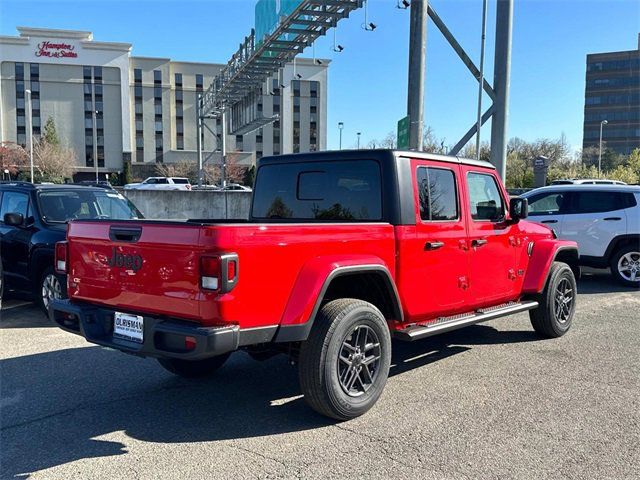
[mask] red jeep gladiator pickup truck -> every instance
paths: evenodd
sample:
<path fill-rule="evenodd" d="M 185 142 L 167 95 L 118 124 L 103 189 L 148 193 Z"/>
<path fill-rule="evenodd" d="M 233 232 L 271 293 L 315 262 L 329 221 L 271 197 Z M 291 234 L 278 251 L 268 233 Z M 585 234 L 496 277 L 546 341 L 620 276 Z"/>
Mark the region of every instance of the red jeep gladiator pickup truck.
<path fill-rule="evenodd" d="M 259 360 L 281 351 L 298 364 L 301 387 L 308 404 L 322 414 L 344 420 L 363 414 L 377 401 L 386 383 L 390 365 L 392 338 L 409 341 L 527 310 L 534 330 L 544 337 L 559 337 L 569 329 L 575 309 L 578 250 L 574 242 L 556 240 L 553 230 L 523 220 L 527 214 L 527 200 L 509 198 L 494 168 L 490 163 L 421 153 L 384 150 L 356 150 L 275 156 L 260 160 L 249 220 L 134 221 L 82 220 L 69 223 L 67 241 L 56 244 L 56 269 L 67 274 L 69 300 L 53 301 L 49 317 L 64 329 L 95 343 L 133 354 L 154 357 L 169 371 L 187 377 L 207 376 L 223 365 L 231 353 L 242 348 Z"/>

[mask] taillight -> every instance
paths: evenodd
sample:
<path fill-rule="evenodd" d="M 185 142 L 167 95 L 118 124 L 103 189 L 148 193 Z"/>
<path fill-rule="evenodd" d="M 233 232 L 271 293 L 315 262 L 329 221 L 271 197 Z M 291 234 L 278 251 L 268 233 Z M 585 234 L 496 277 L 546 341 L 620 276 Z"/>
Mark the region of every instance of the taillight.
<path fill-rule="evenodd" d="M 55 269 L 57 273 L 66 274 L 68 265 L 67 266 L 68 254 L 68 242 L 66 241 L 56 242 L 55 249 Z"/>
<path fill-rule="evenodd" d="M 187 184 L 186 187 L 187 190 L 192 190 L 192 186 L 189 184 Z"/>
<path fill-rule="evenodd" d="M 201 285 L 203 289 L 214 290 L 218 289 L 220 281 L 220 257 L 201 257 Z"/>
<path fill-rule="evenodd" d="M 217 256 L 205 256 L 201 257 L 201 287 L 206 290 L 214 290 L 220 293 L 226 293 L 230 291 L 234 288 L 238 281 L 239 265 L 237 254 L 225 254 Z"/>

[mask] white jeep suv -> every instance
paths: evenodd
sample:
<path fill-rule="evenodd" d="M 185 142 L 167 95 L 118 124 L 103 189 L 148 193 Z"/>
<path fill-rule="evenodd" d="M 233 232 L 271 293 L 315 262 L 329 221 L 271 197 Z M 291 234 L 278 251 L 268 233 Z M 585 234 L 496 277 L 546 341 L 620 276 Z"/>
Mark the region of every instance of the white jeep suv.
<path fill-rule="evenodd" d="M 529 200 L 529 220 L 546 225 L 554 230 L 560 239 L 575 240 L 578 244 L 581 265 L 599 268 L 610 267 L 612 275 L 620 282 L 629 286 L 640 287 L 640 186 L 604 185 L 555 185 L 532 190 L 520 196 Z"/>

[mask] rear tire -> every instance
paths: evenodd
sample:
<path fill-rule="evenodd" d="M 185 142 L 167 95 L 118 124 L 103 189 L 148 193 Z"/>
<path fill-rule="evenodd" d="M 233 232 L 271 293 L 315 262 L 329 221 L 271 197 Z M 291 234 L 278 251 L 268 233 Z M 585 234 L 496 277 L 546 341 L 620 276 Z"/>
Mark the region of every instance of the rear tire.
<path fill-rule="evenodd" d="M 42 311 L 48 316 L 48 307 L 52 300 L 57 299 L 67 299 L 66 278 L 62 275 L 56 274 L 53 267 L 49 265 L 41 274 L 34 293 L 36 297 L 36 302 Z"/>
<path fill-rule="evenodd" d="M 539 335 L 548 338 L 556 338 L 565 334 L 570 329 L 575 310 L 575 305 L 577 290 L 575 278 L 571 269 L 567 264 L 560 262 L 554 262 L 549 271 L 547 283 L 542 293 L 536 295 L 533 299 L 538 301 L 539 306 L 529 312 L 531 322 L 534 329 Z"/>
<path fill-rule="evenodd" d="M 200 360 L 188 360 L 172 358 L 159 358 L 158 361 L 163 368 L 176 375 L 186 378 L 203 378 L 213 375 L 226 361 L 230 357 L 230 353 L 224 354 Z"/>
<path fill-rule="evenodd" d="M 373 305 L 364 301 L 355 299 L 339 299 L 327 303 L 317 315 L 308 339 L 301 346 L 299 361 L 299 380 L 306 401 L 316 411 L 326 416 L 340 420 L 348 420 L 362 415 L 374 405 L 383 391 L 388 375 L 391 358 L 391 339 L 388 326 L 381 312 Z"/>
<path fill-rule="evenodd" d="M 611 272 L 618 283 L 626 286 L 640 288 L 640 245 L 627 245 L 619 250 L 611 257 L 610 266 Z"/>

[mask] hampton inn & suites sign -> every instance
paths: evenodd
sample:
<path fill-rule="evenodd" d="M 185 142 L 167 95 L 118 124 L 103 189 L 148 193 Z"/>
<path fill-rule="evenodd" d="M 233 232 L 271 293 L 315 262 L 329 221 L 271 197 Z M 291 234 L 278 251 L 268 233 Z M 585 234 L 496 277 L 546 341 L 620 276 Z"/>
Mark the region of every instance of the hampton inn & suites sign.
<path fill-rule="evenodd" d="M 43 41 L 37 44 L 37 49 L 35 53 L 35 57 L 64 58 L 77 58 L 78 54 L 74 51 L 76 46 L 67 43 L 57 42 Z"/>

